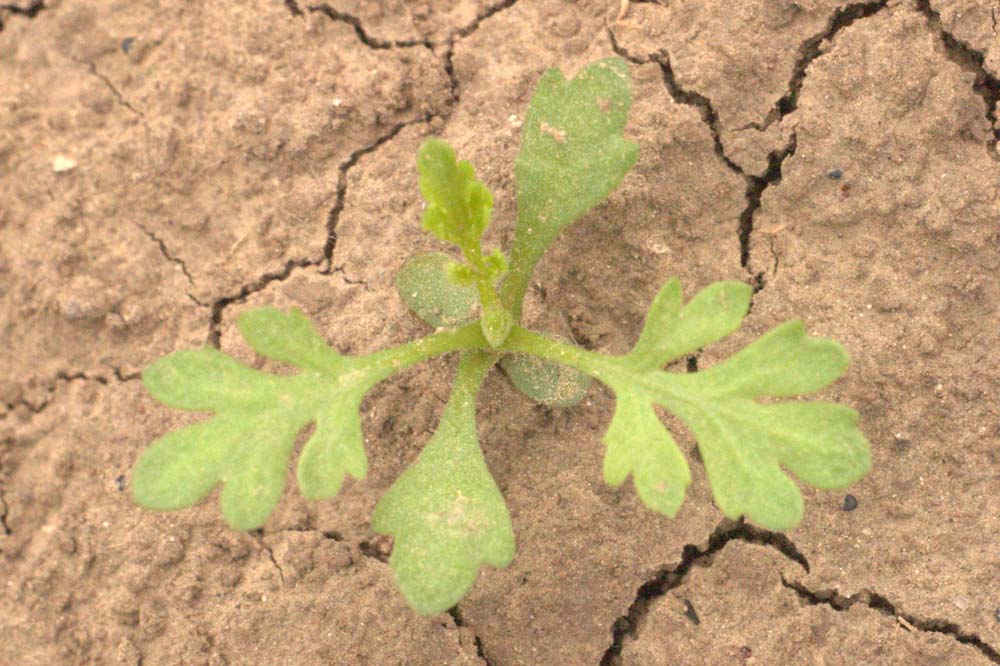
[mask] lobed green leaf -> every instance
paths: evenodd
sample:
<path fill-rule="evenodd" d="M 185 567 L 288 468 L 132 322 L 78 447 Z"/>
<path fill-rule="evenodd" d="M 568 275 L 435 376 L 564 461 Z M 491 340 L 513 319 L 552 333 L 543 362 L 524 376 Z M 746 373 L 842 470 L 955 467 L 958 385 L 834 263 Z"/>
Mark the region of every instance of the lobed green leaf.
<path fill-rule="evenodd" d="M 790 321 L 775 327 L 721 365 L 711 368 L 701 373 L 699 381 L 707 395 L 740 395 L 748 397 L 790 397 L 814 392 L 828 385 L 844 373 L 849 363 L 848 355 L 841 345 L 831 340 L 807 337 L 802 321 Z"/>
<path fill-rule="evenodd" d="M 868 443 L 857 428 L 857 414 L 849 408 L 833 404 L 804 402 L 761 404 L 753 399 L 790 397 L 814 392 L 830 384 L 846 370 L 849 356 L 836 342 L 807 336 L 801 322 L 794 321 L 779 325 L 720 365 L 693 374 L 673 375 L 655 370 L 664 363 L 724 337 L 737 329 L 749 306 L 751 287 L 739 282 L 720 282 L 705 288 L 681 309 L 680 284 L 674 279 L 663 288 L 651 307 L 642 335 L 627 359 L 650 374 L 636 382 L 647 387 L 649 399 L 674 411 L 696 436 L 717 504 L 729 518 L 744 516 L 769 529 L 782 530 L 796 526 L 804 512 L 801 493 L 780 467 L 784 466 L 809 485 L 827 489 L 846 486 L 868 473 L 870 462 Z M 632 429 L 650 428 L 633 418 Z M 616 384 L 616 394 L 622 401 L 622 384 Z"/>
<path fill-rule="evenodd" d="M 620 387 L 616 392 L 616 409 L 610 426 L 604 437 L 606 448 L 603 471 L 605 480 L 611 486 L 621 485 L 629 474 L 633 475 L 637 493 L 646 506 L 671 518 L 675 516 L 681 505 L 691 478 L 689 467 L 676 444 L 656 414 L 651 403 L 642 394 Z"/>
<path fill-rule="evenodd" d="M 749 308 L 752 288 L 743 282 L 717 282 L 700 291 L 681 309 L 682 293 L 679 280 L 675 278 L 667 282 L 657 295 L 648 313 L 640 338 L 629 355 L 639 367 L 649 369 L 661 367 L 674 360 L 724 338 L 738 329 Z"/>
<path fill-rule="evenodd" d="M 827 402 L 757 402 L 762 398 L 786 398 L 814 392 L 834 382 L 845 370 L 849 359 L 844 349 L 833 341 L 807 336 L 801 322 L 795 321 L 779 325 L 723 363 L 695 373 L 671 373 L 660 368 L 666 362 L 733 333 L 747 311 L 751 289 L 742 283 L 724 282 L 708 286 L 682 307 L 680 284 L 673 279 L 658 293 L 639 340 L 629 355 L 614 357 L 588 352 L 515 327 L 503 351 L 526 353 L 573 367 L 600 379 L 614 391 L 618 403 L 606 436 L 604 471 L 608 484 L 619 485 L 631 473 L 639 496 L 648 507 L 672 517 L 678 510 L 690 477 L 686 463 L 653 409 L 662 406 L 678 416 L 696 437 L 717 505 L 730 519 L 745 516 L 767 529 L 786 530 L 798 524 L 803 512 L 802 495 L 783 467 L 806 483 L 822 489 L 841 488 L 862 478 L 870 469 L 869 444 L 858 428 L 858 413 L 847 407 Z"/>
<path fill-rule="evenodd" d="M 463 354 L 452 394 L 437 430 L 416 461 L 397 480 L 376 506 L 371 522 L 373 530 L 395 537 L 390 561 L 398 584 L 407 600 L 418 612 L 428 615 L 444 611 L 456 604 L 474 582 L 481 566 L 507 567 L 514 555 L 515 547 L 510 517 L 499 489 L 488 471 L 476 437 L 475 400 L 480 384 L 493 363 L 492 356 L 480 353 Z"/>
<path fill-rule="evenodd" d="M 505 287 L 505 302 L 518 314 L 527 283 L 537 261 L 563 229 L 606 198 L 616 188 L 637 159 L 638 146 L 622 137 L 631 101 L 627 64 L 621 58 L 610 58 L 588 65 L 569 82 L 557 68 L 548 69 L 542 76 L 532 98 L 523 124 L 521 149 L 515 167 L 518 207 L 516 234 L 512 249 L 510 274 Z"/>
<path fill-rule="evenodd" d="M 306 369 L 330 373 L 339 371 L 342 366 L 341 356 L 331 349 L 310 320 L 300 311 L 296 309 L 285 312 L 273 307 L 261 307 L 241 313 L 237 318 L 237 325 L 243 337 L 253 349 L 261 355 Z"/>
<path fill-rule="evenodd" d="M 143 382 L 150 394 L 165 405 L 178 409 L 196 411 L 213 411 L 219 405 L 238 405 L 248 409 L 261 406 L 261 401 L 267 402 L 266 393 L 278 390 L 279 378 L 264 378 L 254 370 L 243 365 L 212 347 L 198 350 L 181 350 L 155 361 L 142 374 Z"/>
<path fill-rule="evenodd" d="M 697 439 L 717 504 L 727 516 L 734 518 L 744 515 L 767 529 L 786 530 L 800 523 L 803 511 L 802 495 L 780 468 L 785 466 L 802 481 L 822 489 L 833 489 L 845 486 L 864 476 L 870 469 L 869 444 L 857 428 L 858 414 L 852 409 L 832 403 L 804 402 L 760 404 L 748 399 L 728 398 L 713 405 L 710 399 L 704 405 L 682 408 L 680 415 Z"/>
<path fill-rule="evenodd" d="M 360 398 L 356 392 L 353 400 L 344 400 L 326 405 L 316 413 L 316 429 L 303 448 L 297 470 L 297 480 L 302 494 L 309 499 L 325 499 L 334 496 L 338 493 L 346 474 L 358 479 L 366 478 L 367 470 L 367 459 L 363 445 L 364 439 L 359 414 Z"/>
<path fill-rule="evenodd" d="M 218 483 L 223 485 L 219 503 L 226 521 L 235 529 L 248 530 L 261 527 L 283 493 L 287 466 L 298 434 L 313 422 L 317 428 L 306 444 L 297 470 L 304 495 L 319 498 L 337 493 L 345 473 L 362 479 L 367 469 L 358 407 L 365 392 L 386 373 L 378 362 L 343 358 L 324 344 L 320 335 L 301 312 L 262 308 L 242 314 L 238 320 L 240 331 L 258 353 L 299 366 L 299 375 L 273 375 L 250 368 L 213 349 L 177 352 L 153 363 L 142 376 L 152 395 L 173 408 L 213 412 L 213 418 L 163 435 L 142 454 L 133 473 L 133 496 L 140 505 L 159 510 L 173 510 L 199 503 Z"/>
<path fill-rule="evenodd" d="M 277 505 L 284 490 L 287 465 L 292 452 L 297 434 L 302 428 L 301 421 L 274 408 L 264 418 L 246 419 L 255 423 L 258 427 L 245 432 L 246 437 L 229 449 L 230 456 L 221 477 L 220 509 L 230 526 L 238 530 L 251 530 L 261 527 Z"/>
<path fill-rule="evenodd" d="M 167 433 L 152 444 L 141 456 L 134 470 L 132 484 L 134 497 L 139 504 L 155 510 L 168 511 L 191 506 L 203 500 L 219 482 L 222 477 L 231 449 L 240 442 L 251 427 L 240 415 L 219 417 Z"/>

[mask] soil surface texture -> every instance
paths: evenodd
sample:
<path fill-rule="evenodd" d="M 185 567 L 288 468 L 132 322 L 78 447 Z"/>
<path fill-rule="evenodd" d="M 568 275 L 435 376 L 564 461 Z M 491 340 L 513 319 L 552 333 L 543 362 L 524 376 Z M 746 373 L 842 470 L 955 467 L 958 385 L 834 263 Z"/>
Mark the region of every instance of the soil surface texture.
<path fill-rule="evenodd" d="M 0 6 L 0 665 L 410 665 L 547 666 L 1000 664 L 1000 155 L 1000 3 L 990 0 L 447 0 L 250 0 L 198 3 L 179 0 L 12 0 Z M 855 407 L 872 445 L 873 472 L 844 492 L 806 490 L 806 519 L 785 535 L 721 517 L 688 433 L 674 428 L 695 478 L 676 520 L 644 509 L 630 482 L 612 489 L 601 481 L 602 437 L 614 408 L 614 396 L 598 384 L 573 408 L 535 406 L 494 370 L 479 399 L 479 434 L 487 461 L 510 507 L 519 552 L 509 569 L 485 569 L 467 597 L 451 612 L 425 619 L 406 607 L 387 562 L 392 545 L 369 528 L 373 505 L 424 446 L 440 416 L 455 366 L 452 356 L 421 365 L 375 388 L 361 405 L 371 471 L 328 502 L 308 502 L 291 483 L 263 530 L 240 534 L 227 528 L 213 498 L 190 510 L 163 514 L 142 510 L 131 501 L 130 472 L 141 450 L 167 430 L 202 418 L 162 407 L 142 389 L 140 370 L 165 353 L 209 344 L 260 367 L 234 326 L 238 313 L 261 304 L 303 309 L 339 352 L 366 353 L 429 333 L 395 293 L 395 273 L 409 254 L 442 247 L 422 231 L 414 152 L 431 135 L 450 141 L 496 195 L 489 245 L 510 246 L 515 210 L 513 167 L 528 99 L 543 69 L 554 65 L 571 75 L 588 62 L 617 54 L 629 61 L 635 97 L 626 134 L 640 145 L 639 163 L 609 200 L 568 229 L 535 271 L 525 310 L 527 325 L 609 353 L 624 353 L 636 341 L 648 303 L 666 280 L 677 275 L 689 295 L 716 280 L 744 280 L 756 289 L 743 329 L 673 369 L 709 368 L 781 321 L 801 317 L 810 333 L 839 340 L 852 355 L 850 371 L 819 396 Z"/>

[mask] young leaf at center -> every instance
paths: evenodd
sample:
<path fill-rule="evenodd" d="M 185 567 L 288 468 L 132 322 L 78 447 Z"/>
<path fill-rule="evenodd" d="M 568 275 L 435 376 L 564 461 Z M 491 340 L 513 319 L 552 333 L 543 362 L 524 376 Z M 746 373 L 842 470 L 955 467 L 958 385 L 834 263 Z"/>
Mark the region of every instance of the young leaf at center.
<path fill-rule="evenodd" d="M 419 184 L 427 205 L 422 216 L 425 228 L 443 240 L 460 247 L 468 263 L 467 272 L 472 283 L 476 286 L 482 308 L 481 325 L 484 336 L 492 347 L 497 347 L 505 340 L 513 324 L 512 314 L 501 302 L 496 292 L 496 282 L 507 269 L 507 259 L 499 252 L 485 258 L 481 245 L 481 237 L 489 223 L 493 202 L 492 195 L 483 183 L 475 178 L 474 169 L 468 161 L 457 161 L 454 150 L 445 142 L 435 139 L 429 139 L 421 145 L 418 155 Z"/>

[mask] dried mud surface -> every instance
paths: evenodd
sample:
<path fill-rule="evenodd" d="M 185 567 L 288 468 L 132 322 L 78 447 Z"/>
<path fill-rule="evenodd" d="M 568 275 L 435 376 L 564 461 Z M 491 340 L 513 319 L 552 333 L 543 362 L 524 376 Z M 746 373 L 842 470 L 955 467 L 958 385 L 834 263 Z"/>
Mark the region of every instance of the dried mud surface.
<path fill-rule="evenodd" d="M 999 4 L 983 1 L 633 1 L 622 18 L 618 0 L 369 0 L 228 2 L 19 0 L 0 9 L 0 664 L 422 664 L 652 666 L 663 664 L 1000 664 L 1000 313 L 1000 172 L 995 105 L 1000 94 Z M 611 199 L 571 228 L 538 268 L 525 310 L 529 325 L 608 352 L 623 352 L 635 340 L 648 302 L 666 279 L 679 275 L 688 293 L 719 279 L 744 279 L 758 289 L 744 329 L 690 362 L 691 369 L 709 367 L 775 324 L 792 317 L 849 348 L 853 367 L 822 396 L 856 406 L 873 449 L 874 472 L 849 490 L 857 508 L 844 511 L 845 494 L 807 490 L 806 520 L 785 536 L 721 519 L 699 464 L 682 513 L 672 522 L 643 509 L 629 484 L 614 490 L 600 480 L 601 438 L 614 398 L 598 386 L 576 407 L 554 411 L 531 404 L 494 372 L 479 402 L 484 454 L 511 508 L 519 554 L 508 570 L 487 570 L 456 610 L 427 620 L 410 612 L 394 587 L 386 543 L 369 529 L 370 509 L 431 435 L 447 395 L 453 358 L 428 363 L 375 388 L 362 405 L 371 472 L 328 503 L 305 502 L 291 487 L 262 532 L 229 532 L 212 502 L 173 515 L 144 512 L 130 502 L 129 475 L 138 454 L 155 436 L 194 418 L 156 405 L 137 380 L 140 369 L 163 353 L 208 343 L 256 364 L 234 328 L 239 311 L 263 304 L 301 307 L 341 352 L 368 352 L 427 332 L 395 295 L 393 276 L 407 254 L 436 246 L 421 230 L 413 154 L 423 137 L 441 135 L 473 162 L 497 201 L 490 241 L 510 243 L 515 202 L 512 169 L 527 99 L 544 67 L 567 70 L 616 53 L 630 60 L 635 100 L 627 133 L 640 144 L 640 161 Z"/>

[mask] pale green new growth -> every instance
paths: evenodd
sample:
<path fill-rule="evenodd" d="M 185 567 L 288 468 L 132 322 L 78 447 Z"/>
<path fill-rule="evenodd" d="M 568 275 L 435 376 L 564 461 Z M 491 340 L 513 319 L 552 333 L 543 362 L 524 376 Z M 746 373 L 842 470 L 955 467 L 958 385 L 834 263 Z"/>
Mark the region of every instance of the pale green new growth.
<path fill-rule="evenodd" d="M 616 487 L 630 477 L 645 506 L 672 518 L 678 513 L 692 476 L 687 462 L 657 413 L 658 408 L 674 414 L 695 437 L 717 505 L 730 518 L 744 516 L 766 528 L 780 530 L 796 526 L 803 514 L 802 494 L 787 473 L 821 490 L 846 486 L 869 471 L 869 449 L 852 409 L 828 402 L 774 401 L 817 392 L 847 369 L 847 353 L 834 341 L 807 336 L 800 321 L 780 324 L 725 361 L 693 373 L 665 371 L 664 366 L 736 332 L 748 310 L 752 289 L 740 281 L 711 283 L 685 304 L 679 280 L 669 280 L 653 301 L 636 344 L 625 356 L 600 355 L 519 326 L 524 295 L 536 263 L 564 228 L 608 197 L 636 161 L 637 147 L 622 136 L 631 102 L 626 64 L 618 58 L 592 63 L 570 81 L 554 68 L 543 75 L 526 115 L 516 170 L 518 216 L 509 265 L 502 251 L 484 254 L 480 240 L 489 223 L 494 199 L 468 162 L 457 160 L 451 146 L 431 138 L 420 147 L 418 161 L 426 230 L 462 251 L 460 259 L 436 252 L 410 257 L 397 275 L 398 293 L 418 317 L 439 331 L 427 337 L 366 356 L 343 356 L 330 348 L 303 313 L 266 307 L 244 312 L 236 321 L 245 340 L 258 354 L 297 368 L 297 374 L 273 374 L 252 369 L 213 349 L 176 352 L 152 364 L 142 376 L 149 391 L 167 406 L 213 414 L 208 420 L 167 433 L 149 447 L 136 464 L 132 486 L 137 502 L 152 509 L 171 510 L 194 505 L 221 484 L 221 511 L 232 527 L 245 530 L 261 527 L 284 491 L 286 470 L 298 436 L 314 425 L 298 459 L 297 483 L 304 496 L 318 500 L 337 494 L 347 474 L 361 480 L 368 469 L 358 407 L 367 392 L 377 383 L 418 362 L 456 350 L 462 354 L 452 393 L 437 429 L 417 459 L 382 496 L 372 517 L 372 529 L 395 538 L 390 562 L 405 598 L 420 613 L 433 614 L 455 605 L 474 582 L 481 566 L 507 567 L 515 553 L 510 515 L 477 442 L 475 409 L 478 392 L 492 365 L 499 363 L 515 387 L 534 400 L 555 406 L 577 404 L 595 378 L 614 391 L 616 407 L 605 437 L 604 479 Z"/>
<path fill-rule="evenodd" d="M 514 322 L 511 313 L 499 300 L 495 287 L 497 281 L 507 270 L 507 260 L 500 252 L 484 258 L 480 239 L 489 224 L 493 200 L 491 194 L 482 182 L 476 180 L 472 166 L 468 161 L 457 162 L 453 148 L 441 141 L 432 139 L 424 142 L 419 151 L 417 163 L 420 174 L 420 189 L 427 203 L 423 216 L 424 227 L 442 240 L 458 246 L 462 251 L 468 263 L 465 271 L 452 270 L 452 282 L 474 284 L 477 288 L 482 309 L 481 322 L 484 335 L 492 347 L 497 347 L 505 340 Z"/>
<path fill-rule="evenodd" d="M 445 142 L 433 139 L 424 142 L 419 151 L 417 163 L 420 174 L 419 183 L 421 192 L 427 204 L 423 214 L 423 224 L 426 229 L 442 240 L 457 246 L 466 252 L 480 250 L 480 239 L 489 224 L 493 201 L 492 196 L 484 184 L 476 179 L 472 165 L 467 161 L 457 162 L 454 150 Z"/>

